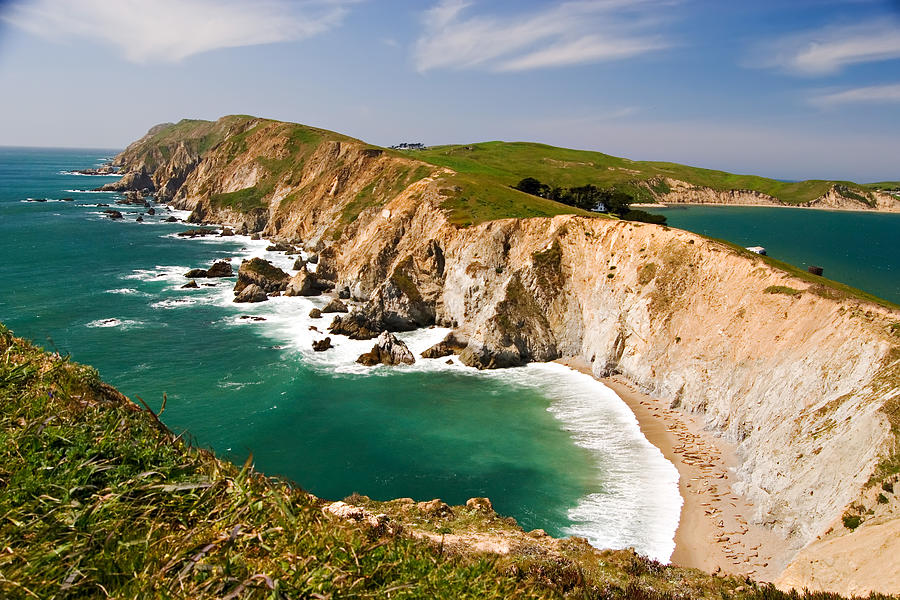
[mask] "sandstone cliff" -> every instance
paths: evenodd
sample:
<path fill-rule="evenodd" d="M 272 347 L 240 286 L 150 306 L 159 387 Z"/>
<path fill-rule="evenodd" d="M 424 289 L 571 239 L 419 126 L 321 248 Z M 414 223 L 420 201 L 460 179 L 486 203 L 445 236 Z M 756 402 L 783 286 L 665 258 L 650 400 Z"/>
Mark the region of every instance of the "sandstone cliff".
<path fill-rule="evenodd" d="M 788 206 L 846 210 L 869 210 L 885 212 L 900 212 L 900 198 L 886 192 L 871 190 L 867 191 L 855 190 L 839 184 L 834 184 L 822 195 L 810 201 L 797 204 L 788 204 L 772 196 L 759 191 L 743 189 L 719 190 L 704 186 L 695 185 L 675 179 L 665 178 L 663 187 L 657 182 L 650 182 L 645 189 L 659 202 L 665 204 L 694 204 Z"/>
<path fill-rule="evenodd" d="M 774 529 L 796 550 L 845 530 L 840 517 L 852 512 L 863 524 L 850 535 L 862 538 L 868 529 L 893 518 L 900 502 L 891 494 L 886 503 L 876 502 L 872 491 L 896 473 L 900 419 L 900 311 L 867 303 L 817 280 L 798 279 L 755 255 L 687 232 L 651 225 L 569 215 L 546 218 L 494 220 L 460 228 L 449 220 L 444 205 L 455 186 L 454 173 L 327 132 L 259 119 L 230 117 L 201 127 L 196 137 L 153 132 L 117 157 L 123 170 L 147 176 L 160 198 L 192 212 L 197 221 L 222 222 L 302 243 L 320 253 L 318 272 L 369 305 L 363 316 L 384 329 L 445 323 L 465 345 L 460 358 L 474 367 L 493 368 L 578 355 L 591 363 L 595 374 L 617 373 L 684 410 L 703 415 L 709 427 L 740 444 L 740 488 L 759 507 L 754 519 Z"/>

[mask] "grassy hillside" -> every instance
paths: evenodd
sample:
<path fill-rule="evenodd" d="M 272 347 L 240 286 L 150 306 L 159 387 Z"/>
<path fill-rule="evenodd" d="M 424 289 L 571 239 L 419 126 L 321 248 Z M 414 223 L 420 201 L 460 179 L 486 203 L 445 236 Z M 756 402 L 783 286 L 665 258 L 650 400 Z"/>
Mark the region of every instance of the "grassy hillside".
<path fill-rule="evenodd" d="M 618 598 L 673 599 L 677 598 L 838 599 L 830 594 L 788 595 L 743 579 L 710 576 L 695 570 L 665 567 L 626 551 L 595 551 L 579 540 L 561 544 L 559 554 L 540 553 L 539 546 L 523 547 L 504 557 L 461 551 L 324 515 L 321 502 L 288 482 L 254 473 L 250 463 L 238 468 L 172 434 L 149 409 L 142 410 L 100 380 L 96 371 L 47 353 L 16 338 L 0 324 L 0 537 L 0 597 L 7 598 L 379 598 Z M 405 525 L 441 534 L 481 528 L 481 532 L 520 530 L 509 520 L 456 507 L 447 519 L 411 512 Z M 376 506 L 369 506 L 392 514 L 389 503 Z"/>
<path fill-rule="evenodd" d="M 827 192 L 834 183 L 854 191 L 865 192 L 865 187 L 851 182 L 819 181 L 786 182 L 750 175 L 741 175 L 665 162 L 634 161 L 597 152 L 561 148 L 535 143 L 493 141 L 467 145 L 435 146 L 423 151 L 406 151 L 408 155 L 433 164 L 449 167 L 461 173 L 486 176 L 503 185 L 513 185 L 523 178 L 532 177 L 550 185 L 567 186 L 578 186 L 590 183 L 600 187 L 620 186 L 636 193 L 639 199 L 648 201 L 655 199 L 645 187 L 634 184 L 649 181 L 651 189 L 663 193 L 669 190 L 659 180 L 666 177 L 718 190 L 746 189 L 765 193 L 789 204 L 798 204 L 812 200 Z"/>

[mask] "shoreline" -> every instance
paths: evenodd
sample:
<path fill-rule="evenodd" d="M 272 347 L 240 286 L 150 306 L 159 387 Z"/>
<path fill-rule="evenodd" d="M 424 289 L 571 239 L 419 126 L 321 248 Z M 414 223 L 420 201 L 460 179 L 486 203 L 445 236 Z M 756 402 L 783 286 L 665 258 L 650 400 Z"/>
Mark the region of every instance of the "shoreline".
<path fill-rule="evenodd" d="M 874 209 L 825 207 L 778 204 L 738 203 L 688 202 L 671 202 L 669 203 L 635 203 L 630 206 L 643 209 L 649 208 L 654 209 L 670 209 L 682 206 L 745 207 L 799 209 L 822 211 L 839 212 L 879 213 L 880 214 L 900 214 L 900 210 L 886 210 Z"/>
<path fill-rule="evenodd" d="M 703 570 L 707 572 L 751 577 L 758 581 L 772 582 L 781 574 L 793 553 L 784 539 L 772 531 L 750 522 L 756 508 L 749 501 L 731 490 L 736 478 L 735 472 L 740 463 L 735 446 L 705 430 L 699 420 L 688 414 L 669 407 L 669 403 L 643 393 L 624 377 L 599 378 L 593 375 L 589 365 L 582 358 L 567 358 L 554 361 L 580 372 L 590 375 L 614 391 L 632 411 L 644 435 L 679 471 L 679 491 L 684 501 L 675 538 L 675 549 L 670 559 L 671 564 Z"/>

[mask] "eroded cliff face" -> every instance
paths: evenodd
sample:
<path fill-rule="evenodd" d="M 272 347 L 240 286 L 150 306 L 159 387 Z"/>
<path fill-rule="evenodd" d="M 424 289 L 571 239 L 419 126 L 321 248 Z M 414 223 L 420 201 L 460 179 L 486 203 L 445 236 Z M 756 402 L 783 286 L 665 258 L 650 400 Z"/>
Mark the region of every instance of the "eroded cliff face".
<path fill-rule="evenodd" d="M 770 195 L 752 190 L 718 190 L 703 186 L 697 186 L 683 181 L 667 178 L 663 182 L 669 191 L 661 194 L 650 187 L 646 188 L 663 204 L 689 204 L 791 206 L 845 210 L 870 210 L 884 212 L 900 212 L 900 198 L 888 193 L 874 190 L 863 193 L 851 190 L 840 185 L 833 185 L 821 196 L 811 201 L 800 204 L 788 204 Z"/>
<path fill-rule="evenodd" d="M 900 396 L 900 313 L 793 277 L 752 254 L 682 231 L 654 225 L 573 216 L 493 221 L 461 229 L 451 224 L 442 208 L 448 185 L 447 171 L 373 149 L 355 140 L 319 139 L 302 153 L 302 159 L 273 178 L 273 162 L 297 156 L 289 138 L 256 126 L 244 127 L 240 152 L 226 139 L 200 155 L 177 149 L 147 172 L 149 151 L 122 155 L 124 169 L 146 172 L 162 195 L 206 222 L 225 221 L 276 237 L 298 240 L 320 252 L 320 273 L 368 304 L 363 317 L 388 330 L 445 323 L 465 345 L 460 359 L 482 369 L 571 356 L 582 356 L 599 376 L 619 372 L 646 390 L 687 411 L 703 415 L 709 427 L 740 444 L 740 489 L 758 506 L 755 520 L 776 529 L 797 550 L 836 526 L 849 505 L 871 500 L 869 481 L 881 461 L 898 450 L 888 415 Z M 262 186 L 266 192 L 252 207 L 226 196 Z M 852 536 L 894 516 L 886 510 L 875 514 Z"/>

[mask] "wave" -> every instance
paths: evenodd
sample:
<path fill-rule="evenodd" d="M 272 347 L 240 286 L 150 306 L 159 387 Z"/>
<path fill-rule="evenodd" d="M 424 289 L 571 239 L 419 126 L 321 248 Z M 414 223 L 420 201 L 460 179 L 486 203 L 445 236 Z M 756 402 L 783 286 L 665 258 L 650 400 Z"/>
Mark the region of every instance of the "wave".
<path fill-rule="evenodd" d="M 115 294 L 125 295 L 146 296 L 150 296 L 150 294 L 131 288 L 120 288 L 114 289 L 106 290 L 106 293 Z"/>
<path fill-rule="evenodd" d="M 81 173 L 74 171 L 59 171 L 58 174 L 61 175 L 75 176 L 96 177 L 121 177 L 124 176 L 120 173 L 96 173 L 92 174 L 86 173 Z"/>
<path fill-rule="evenodd" d="M 115 194 L 119 192 L 107 190 L 98 190 L 76 189 L 65 189 L 64 191 L 68 193 L 88 193 L 111 194 Z"/>
<path fill-rule="evenodd" d="M 123 329 L 131 329 L 144 326 L 146 323 L 141 321 L 115 318 L 108 318 L 106 319 L 99 319 L 85 324 L 86 327 L 95 328 L 106 328 L 119 327 Z"/>

